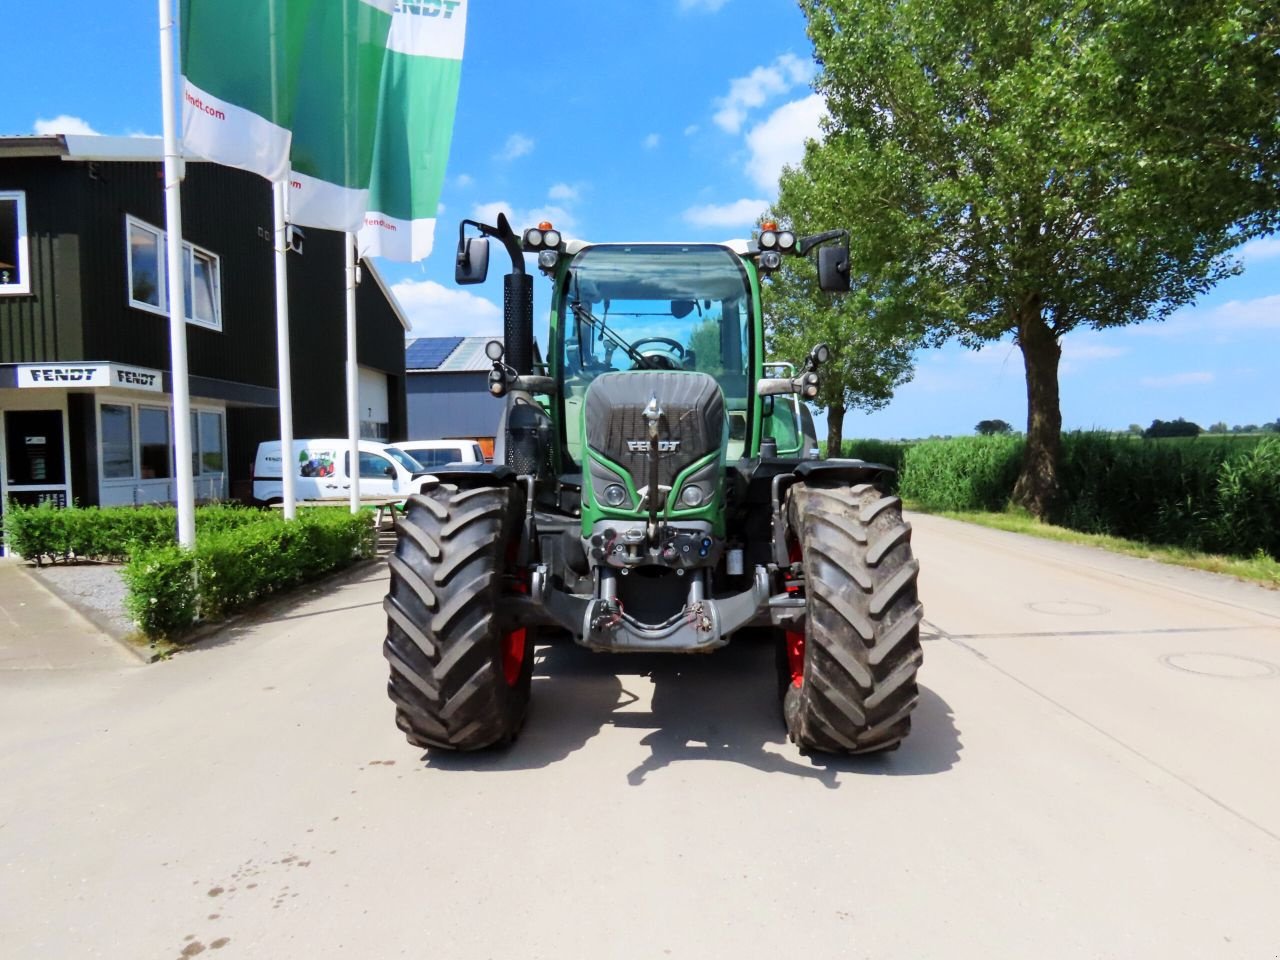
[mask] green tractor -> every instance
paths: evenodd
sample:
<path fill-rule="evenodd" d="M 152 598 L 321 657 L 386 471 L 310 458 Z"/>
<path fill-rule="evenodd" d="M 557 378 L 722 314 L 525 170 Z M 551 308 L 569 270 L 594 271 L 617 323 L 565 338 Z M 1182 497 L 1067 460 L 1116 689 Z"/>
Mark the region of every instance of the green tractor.
<path fill-rule="evenodd" d="M 855 460 L 821 460 L 782 456 L 767 429 L 780 405 L 815 395 L 826 346 L 815 346 L 797 376 L 765 377 L 760 278 L 790 257 L 816 252 L 819 286 L 830 292 L 849 288 L 847 235 L 843 230 L 801 237 L 768 223 L 752 240 L 723 243 L 591 243 L 568 239 L 546 223 L 517 235 L 502 214 L 495 226 L 467 220 L 460 225 L 455 279 L 461 284 L 482 282 L 487 274 L 490 237 L 503 244 L 512 264 L 504 281 L 505 342 L 489 344 L 491 394 L 505 398 L 493 463 L 440 469 L 435 484 L 409 499 L 390 566 L 385 652 L 398 725 L 414 746 L 471 751 L 511 742 L 521 730 L 529 704 L 535 642 L 565 637 L 595 651 L 707 653 L 749 630 L 776 644 L 780 706 L 790 738 L 803 750 L 860 754 L 895 748 L 908 734 L 921 658 L 916 563 L 899 501 L 882 489 L 890 468 Z M 532 321 L 532 277 L 524 267 L 527 253 L 552 283 L 548 363 L 536 365 Z"/>

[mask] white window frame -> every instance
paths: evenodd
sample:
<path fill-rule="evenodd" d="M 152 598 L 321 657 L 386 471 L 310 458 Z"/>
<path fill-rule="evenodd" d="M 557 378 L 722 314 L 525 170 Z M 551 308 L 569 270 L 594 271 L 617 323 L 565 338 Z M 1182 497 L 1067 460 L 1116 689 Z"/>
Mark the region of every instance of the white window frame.
<path fill-rule="evenodd" d="M 128 305 L 133 308 L 168 317 L 167 249 L 167 236 L 165 231 L 130 214 L 125 215 L 126 278 L 127 284 L 126 295 Z M 159 240 L 158 257 L 159 292 L 160 306 L 133 299 L 133 278 L 132 247 L 130 243 L 130 231 L 134 226 L 157 236 Z M 194 268 L 197 254 L 211 260 L 213 269 L 213 301 L 214 317 L 212 321 L 190 316 L 185 317 L 186 323 L 207 329 L 222 331 L 221 276 L 221 258 L 216 253 L 188 242 L 183 241 L 185 289 L 191 293 L 194 305 Z"/>
<path fill-rule="evenodd" d="M 139 479 L 140 470 L 139 463 L 139 441 L 137 425 L 137 404 L 129 401 L 112 398 L 105 398 L 96 403 L 97 429 L 97 464 L 100 483 L 108 484 L 123 484 L 135 482 Z M 103 425 L 103 408 L 107 406 L 120 407 L 129 410 L 130 436 L 130 474 L 126 477 L 117 476 L 107 477 L 105 473 L 105 443 Z"/>
<path fill-rule="evenodd" d="M 191 406 L 191 415 L 195 422 L 191 431 L 192 443 L 192 454 L 196 461 L 193 465 L 193 478 L 228 476 L 228 466 L 226 410 L 224 408 Z M 219 418 L 219 447 L 223 460 L 222 469 L 215 471 L 207 471 L 204 466 L 203 457 L 204 452 L 199 430 L 200 414 L 216 414 Z M 197 463 L 200 469 L 194 469 Z"/>
<path fill-rule="evenodd" d="M 0 283 L 0 295 L 29 295 L 31 290 L 30 273 L 29 239 L 27 231 L 26 208 L 26 191 L 14 190 L 0 190 L 0 200 L 16 200 L 16 206 L 18 245 L 18 263 L 14 266 L 18 268 L 19 281 L 15 283 Z"/>

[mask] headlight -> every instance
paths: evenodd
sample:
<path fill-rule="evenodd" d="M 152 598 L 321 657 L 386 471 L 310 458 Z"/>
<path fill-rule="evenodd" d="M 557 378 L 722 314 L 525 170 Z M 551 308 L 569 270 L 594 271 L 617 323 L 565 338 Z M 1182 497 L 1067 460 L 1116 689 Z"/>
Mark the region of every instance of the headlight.
<path fill-rule="evenodd" d="M 549 248 L 558 248 L 561 241 L 561 235 L 559 231 L 555 230 L 549 230 L 544 232 L 543 237 L 543 243 Z"/>
<path fill-rule="evenodd" d="M 543 240 L 543 234 L 541 230 L 534 228 L 525 232 L 524 239 L 525 245 L 532 249 L 536 249 L 542 246 Z"/>
<path fill-rule="evenodd" d="M 618 507 L 622 505 L 627 498 L 626 490 L 620 484 L 611 484 L 606 486 L 603 492 L 603 497 L 606 504 L 612 507 Z"/>
<path fill-rule="evenodd" d="M 553 249 L 545 249 L 539 252 L 538 261 L 539 268 L 544 271 L 550 271 L 554 269 L 559 259 L 559 253 Z"/>
<path fill-rule="evenodd" d="M 785 231 L 778 234 L 777 245 L 779 250 L 786 252 L 791 250 L 795 247 L 796 239 L 795 234 L 789 231 Z"/>
<path fill-rule="evenodd" d="M 766 270 L 774 270 L 781 266 L 781 255 L 775 250 L 766 250 L 759 255 L 759 266 Z"/>
<path fill-rule="evenodd" d="M 766 230 L 760 234 L 759 243 L 760 247 L 766 249 L 770 249 L 774 247 L 778 244 L 778 234 L 771 230 Z"/>
<path fill-rule="evenodd" d="M 688 507 L 695 508 L 699 506 L 703 503 L 705 496 L 701 487 L 693 484 L 689 484 L 684 487 L 681 493 L 680 499 L 683 504 Z"/>

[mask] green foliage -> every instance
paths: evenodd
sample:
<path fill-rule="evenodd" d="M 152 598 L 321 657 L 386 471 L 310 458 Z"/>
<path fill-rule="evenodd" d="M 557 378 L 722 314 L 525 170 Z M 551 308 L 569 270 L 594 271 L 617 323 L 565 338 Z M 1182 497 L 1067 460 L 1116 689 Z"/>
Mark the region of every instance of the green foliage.
<path fill-rule="evenodd" d="M 1034 388 L 1030 392 L 1025 500 L 1039 511 L 1053 495 L 1060 419 L 1056 372 L 1061 338 L 1076 327 L 1105 328 L 1164 318 L 1240 268 L 1227 254 L 1242 241 L 1275 229 L 1280 214 L 1280 137 L 1275 92 L 1280 86 L 1279 33 L 1274 2 L 1115 0 L 1091 4 L 1065 0 L 801 0 L 821 69 L 815 84 L 830 114 L 821 141 L 810 141 L 801 167 L 783 173 L 776 211 L 799 223 L 849 228 L 851 277 L 862 298 L 858 310 L 904 337 L 937 343 L 954 337 L 970 347 L 1013 334 L 1024 351 Z"/>
<path fill-rule="evenodd" d="M 152 637 L 179 635 L 198 621 L 216 621 L 262 597 L 335 570 L 374 553 L 376 535 L 369 510 L 353 515 L 341 509 L 302 509 L 294 522 L 270 513 L 256 512 L 257 521 L 247 525 L 231 522 L 197 531 L 196 547 L 189 551 L 172 544 L 136 550 L 124 572 L 129 591 L 126 608 L 144 633 Z"/>
<path fill-rule="evenodd" d="M 844 412 L 850 409 L 877 410 L 887 405 L 897 388 L 912 378 L 912 355 L 919 342 L 903 332 L 903 324 L 896 319 L 878 315 L 865 291 L 855 289 L 844 295 L 821 292 L 813 262 L 787 257 L 781 270 L 767 277 L 762 294 L 769 359 L 793 362 L 797 370 L 817 343 L 827 343 L 831 355 L 820 371 L 820 390 L 812 405 L 829 411 L 828 432 L 835 445 L 840 443 Z M 826 229 L 827 225 L 789 216 L 789 223 L 801 233 Z"/>
<path fill-rule="evenodd" d="M 983 420 L 978 422 L 974 429 L 976 433 L 986 436 L 997 434 L 1009 434 L 1013 432 L 1013 426 L 1005 421 L 998 419 L 992 420 Z"/>
<path fill-rule="evenodd" d="M 59 508 L 46 504 L 30 507 L 9 503 L 4 514 L 4 533 L 11 550 L 30 561 L 104 560 L 119 562 L 141 547 L 159 546 L 176 539 L 176 509 L 170 506 L 71 507 Z M 240 526 L 261 519 L 261 510 L 225 505 L 200 506 L 196 512 L 197 532 Z"/>
<path fill-rule="evenodd" d="M 1143 432 L 1143 436 L 1150 439 L 1176 437 L 1197 437 L 1203 432 L 1199 425 L 1180 417 L 1173 421 L 1153 420 L 1152 424 Z"/>
<path fill-rule="evenodd" d="M 1064 435 L 1059 497 L 1052 518 L 1055 523 L 1077 531 L 1246 557 L 1261 552 L 1280 559 L 1280 438 L 1206 437 L 1141 442 L 1099 433 L 1075 433 Z M 906 447 L 900 481 L 901 495 L 931 511 L 1002 510 L 1010 499 L 1024 449 L 1022 438 L 996 436 L 922 441 Z"/>

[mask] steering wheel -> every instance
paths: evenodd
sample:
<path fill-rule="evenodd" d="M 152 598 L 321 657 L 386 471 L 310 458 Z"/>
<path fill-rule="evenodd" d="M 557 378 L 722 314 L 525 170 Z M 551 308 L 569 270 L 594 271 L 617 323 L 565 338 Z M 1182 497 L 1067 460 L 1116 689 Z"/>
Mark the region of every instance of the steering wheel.
<path fill-rule="evenodd" d="M 656 336 L 642 338 L 635 341 L 630 346 L 639 353 L 643 344 L 657 343 L 671 348 L 676 354 L 678 359 L 683 361 L 686 352 L 684 346 L 678 341 L 671 338 Z"/>
<path fill-rule="evenodd" d="M 686 353 L 684 346 L 678 341 L 670 338 L 658 336 L 652 336 L 639 339 L 631 344 L 632 349 L 650 363 L 654 364 L 657 368 L 677 370 L 682 368 Z M 675 357 L 659 352 L 643 352 L 641 348 L 647 344 L 658 344 L 669 349 L 675 353 Z"/>

